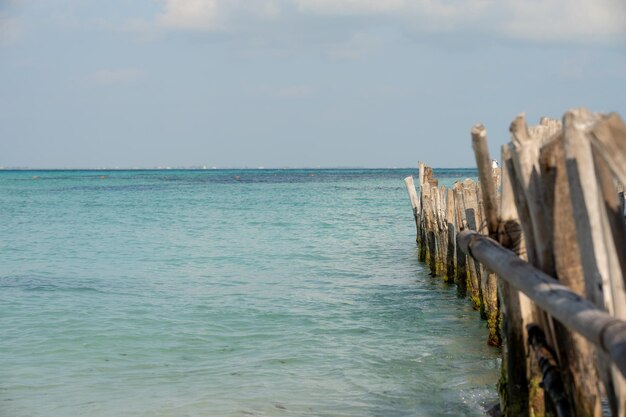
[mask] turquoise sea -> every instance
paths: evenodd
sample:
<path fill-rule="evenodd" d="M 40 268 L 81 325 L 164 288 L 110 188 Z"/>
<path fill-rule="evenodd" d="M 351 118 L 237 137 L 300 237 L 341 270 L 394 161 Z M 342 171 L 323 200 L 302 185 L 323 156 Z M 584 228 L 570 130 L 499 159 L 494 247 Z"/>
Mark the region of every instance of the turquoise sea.
<path fill-rule="evenodd" d="M 417 170 L 167 170 L 159 171 L 0 171 L 0 416 L 14 417 L 131 416 L 321 416 L 333 417 L 483 416 L 483 406 L 497 401 L 498 351 L 487 346 L 485 325 L 466 300 L 456 298 L 456 289 L 429 275 L 426 266 L 416 261 L 415 228 L 403 178 Z M 473 171 L 439 170 L 437 176 L 446 180 L 475 175 Z"/>

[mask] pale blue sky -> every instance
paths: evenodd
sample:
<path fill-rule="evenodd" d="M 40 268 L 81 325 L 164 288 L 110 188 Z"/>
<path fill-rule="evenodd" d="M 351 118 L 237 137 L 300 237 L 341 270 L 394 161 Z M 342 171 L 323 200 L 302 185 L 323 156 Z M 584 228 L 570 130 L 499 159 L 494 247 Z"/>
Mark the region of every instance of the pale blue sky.
<path fill-rule="evenodd" d="M 151 167 L 155 166 L 280 167 L 412 167 L 420 160 L 439 167 L 474 166 L 468 131 L 476 121 L 486 123 L 492 153 L 499 153 L 499 146 L 508 141 L 508 125 L 518 112 L 526 112 L 531 122 L 543 115 L 560 117 L 567 108 L 585 106 L 595 111 L 616 111 L 626 118 L 626 2 L 620 0 L 91 0 L 0 0 L 0 166 L 59 167 Z"/>

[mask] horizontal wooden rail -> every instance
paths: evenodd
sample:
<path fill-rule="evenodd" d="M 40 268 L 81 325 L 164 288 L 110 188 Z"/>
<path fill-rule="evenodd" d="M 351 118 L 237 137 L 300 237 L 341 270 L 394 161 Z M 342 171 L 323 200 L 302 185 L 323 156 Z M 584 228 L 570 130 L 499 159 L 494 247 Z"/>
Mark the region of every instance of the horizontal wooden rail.
<path fill-rule="evenodd" d="M 613 317 L 553 278 L 521 259 L 512 252 L 502 246 L 494 240 L 473 231 L 466 230 L 459 233 L 457 238 L 458 244 L 463 251 L 481 263 L 489 270 L 495 273 L 514 287 L 525 294 L 541 308 L 571 330 L 580 334 L 608 355 L 623 375 L 626 376 L 626 322 Z"/>

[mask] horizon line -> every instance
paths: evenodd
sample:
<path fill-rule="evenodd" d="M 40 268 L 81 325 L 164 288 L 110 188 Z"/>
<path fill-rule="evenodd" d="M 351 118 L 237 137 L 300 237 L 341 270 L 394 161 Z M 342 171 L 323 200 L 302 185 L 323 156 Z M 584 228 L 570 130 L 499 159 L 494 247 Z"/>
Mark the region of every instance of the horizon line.
<path fill-rule="evenodd" d="M 236 167 L 207 167 L 203 166 L 175 167 L 164 166 L 148 167 L 101 167 L 97 168 L 89 167 L 35 167 L 13 166 L 0 166 L 0 171 L 160 171 L 173 170 L 201 171 L 238 170 L 311 170 L 343 170 L 366 169 L 376 170 L 391 169 L 401 170 L 418 169 L 418 166 L 410 167 L 371 167 L 357 166 L 313 167 L 309 166 L 297 167 Z M 433 169 L 476 169 L 476 167 L 433 167 Z"/>

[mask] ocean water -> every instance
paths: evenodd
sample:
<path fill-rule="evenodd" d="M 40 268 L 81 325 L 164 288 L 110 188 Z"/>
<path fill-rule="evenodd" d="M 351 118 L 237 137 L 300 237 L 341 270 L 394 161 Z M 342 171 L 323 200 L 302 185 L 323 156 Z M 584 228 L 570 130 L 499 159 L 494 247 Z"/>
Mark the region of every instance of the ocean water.
<path fill-rule="evenodd" d="M 165 171 L 0 171 L 0 416 L 217 416 L 392 416 L 483 416 L 483 405 L 497 401 L 498 351 L 487 346 L 484 324 L 466 301 L 457 298 L 455 289 L 430 276 L 425 266 L 417 262 L 414 222 L 402 178 L 415 170 L 249 170 Z M 446 181 L 475 172 L 439 171 L 438 176 Z"/>

